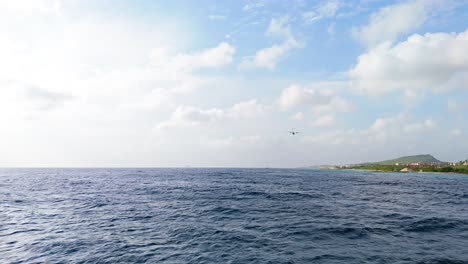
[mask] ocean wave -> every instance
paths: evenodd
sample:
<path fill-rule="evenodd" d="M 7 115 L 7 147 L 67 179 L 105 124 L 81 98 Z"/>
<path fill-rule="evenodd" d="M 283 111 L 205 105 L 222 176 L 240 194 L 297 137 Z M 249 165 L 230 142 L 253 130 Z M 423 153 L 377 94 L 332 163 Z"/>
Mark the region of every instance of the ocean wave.
<path fill-rule="evenodd" d="M 403 229 L 408 232 L 434 232 L 447 230 L 451 229 L 455 229 L 459 227 L 466 227 L 467 221 L 454 219 L 440 218 L 432 217 L 434 218 L 429 218 L 421 220 L 416 221 L 404 226 Z"/>
<path fill-rule="evenodd" d="M 383 177 L 380 173 L 352 171 L 223 169 L 54 169 L 10 170 L 2 178 L 0 196 L 0 263 L 293 263 L 297 264 L 310 263 L 402 263 L 454 264 L 468 263 L 468 216 L 467 205 L 468 181 L 428 175 L 406 178 L 399 174 L 387 173 Z"/>
<path fill-rule="evenodd" d="M 468 263 L 468 258 L 464 260 L 447 258 L 435 258 L 433 259 L 423 260 L 416 263 L 421 264 L 464 264 Z"/>

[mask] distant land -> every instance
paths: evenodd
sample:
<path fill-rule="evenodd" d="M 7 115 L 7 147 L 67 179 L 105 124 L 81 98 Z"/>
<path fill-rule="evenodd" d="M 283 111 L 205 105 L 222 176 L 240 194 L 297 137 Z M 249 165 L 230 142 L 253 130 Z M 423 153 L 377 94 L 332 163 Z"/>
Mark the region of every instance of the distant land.
<path fill-rule="evenodd" d="M 419 155 L 405 156 L 394 159 L 376 162 L 370 162 L 370 164 L 389 165 L 401 164 L 418 163 L 447 163 L 439 160 L 429 154 L 421 154 L 423 155 Z"/>
<path fill-rule="evenodd" d="M 331 169 L 353 169 L 377 171 L 390 172 L 447 172 L 468 174 L 468 159 L 462 161 L 448 162 L 440 161 L 430 154 L 421 154 L 419 155 L 403 156 L 398 158 L 375 162 L 368 162 L 357 164 L 335 165 L 329 165 L 317 166 L 314 168 Z"/>

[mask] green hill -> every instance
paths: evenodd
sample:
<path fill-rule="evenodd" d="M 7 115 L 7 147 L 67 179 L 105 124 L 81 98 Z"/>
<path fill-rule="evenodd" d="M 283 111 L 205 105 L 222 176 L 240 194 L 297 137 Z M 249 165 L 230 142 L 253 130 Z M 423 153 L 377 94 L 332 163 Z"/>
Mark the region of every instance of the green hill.
<path fill-rule="evenodd" d="M 387 165 L 394 165 L 395 163 L 404 164 L 410 163 L 413 162 L 423 162 L 432 163 L 430 162 L 437 163 L 441 163 L 443 162 L 433 157 L 433 156 L 429 154 L 425 154 L 423 155 L 404 156 L 395 159 L 382 161 L 370 163 L 372 164 Z"/>

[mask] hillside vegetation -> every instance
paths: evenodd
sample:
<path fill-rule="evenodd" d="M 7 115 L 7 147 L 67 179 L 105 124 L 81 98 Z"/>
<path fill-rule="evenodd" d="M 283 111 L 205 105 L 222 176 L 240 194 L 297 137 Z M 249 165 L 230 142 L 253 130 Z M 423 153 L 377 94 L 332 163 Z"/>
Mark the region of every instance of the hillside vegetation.
<path fill-rule="evenodd" d="M 423 155 L 419 155 L 405 156 L 394 159 L 370 163 L 370 164 L 381 165 L 393 165 L 396 163 L 403 164 L 407 164 L 413 162 L 437 163 L 441 163 L 441 161 L 433 157 L 433 156 L 429 154 L 425 154 Z"/>
<path fill-rule="evenodd" d="M 468 174 L 468 166 L 452 166 L 446 165 L 448 166 L 433 167 L 435 166 L 427 166 L 409 167 L 409 171 L 420 172 L 435 172 L 448 173 L 446 172 L 459 173 Z M 403 169 L 408 167 L 400 165 L 399 166 L 393 165 L 368 164 L 367 164 L 363 164 L 354 166 L 351 167 L 347 167 L 347 169 L 352 169 L 369 170 L 373 171 L 394 172 L 399 172 Z"/>

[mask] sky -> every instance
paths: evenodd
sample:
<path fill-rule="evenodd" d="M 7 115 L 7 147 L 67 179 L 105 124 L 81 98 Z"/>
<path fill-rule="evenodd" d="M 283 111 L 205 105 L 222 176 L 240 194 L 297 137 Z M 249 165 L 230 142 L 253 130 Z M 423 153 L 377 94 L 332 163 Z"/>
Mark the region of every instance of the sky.
<path fill-rule="evenodd" d="M 432 154 L 441 161 L 468 160 L 468 2 L 464 0 L 387 1 L 371 0 L 343 1 L 269 0 L 231 1 L 203 0 L 196 1 L 103 0 L 0 0 L 0 167 L 295 167 L 325 164 L 343 164 L 382 160 L 411 154 Z M 291 128 L 300 131 L 298 135 L 289 135 Z"/>

